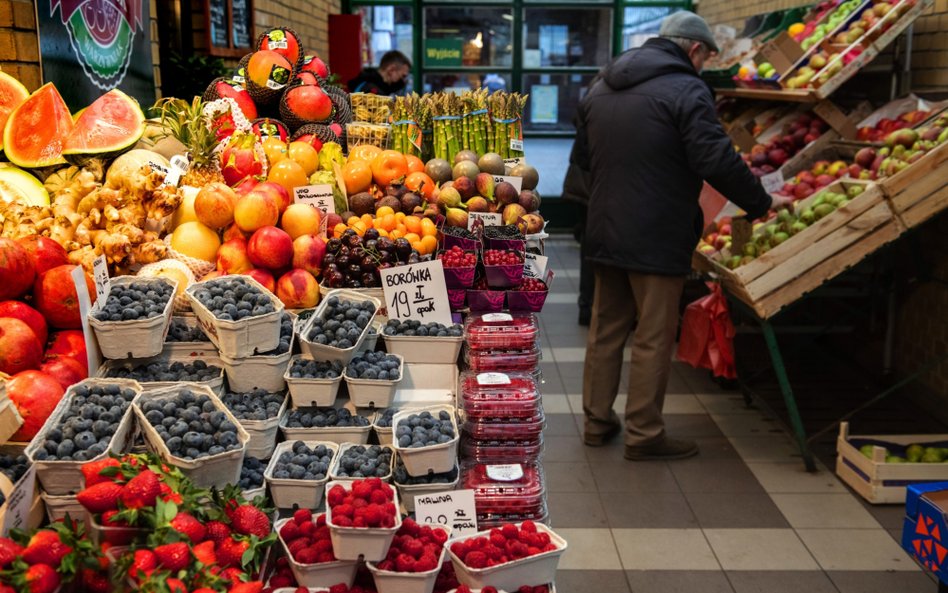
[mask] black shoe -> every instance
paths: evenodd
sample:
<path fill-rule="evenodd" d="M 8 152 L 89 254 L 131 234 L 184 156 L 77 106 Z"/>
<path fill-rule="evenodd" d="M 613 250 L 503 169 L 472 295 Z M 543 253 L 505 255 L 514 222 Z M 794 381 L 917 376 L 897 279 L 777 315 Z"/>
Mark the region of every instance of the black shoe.
<path fill-rule="evenodd" d="M 600 447 L 605 445 L 619 434 L 621 430 L 621 425 L 617 424 L 613 424 L 606 432 L 599 434 L 593 434 L 586 432 L 583 438 L 585 445 L 592 447 Z"/>
<path fill-rule="evenodd" d="M 583 326 L 589 326 L 591 321 L 591 310 L 586 308 L 580 308 L 578 320 L 578 325 Z"/>
<path fill-rule="evenodd" d="M 699 450 L 697 445 L 694 441 L 666 438 L 661 441 L 653 444 L 641 446 L 626 446 L 624 455 L 626 459 L 635 461 L 646 460 L 672 460 L 688 458 L 697 454 Z"/>

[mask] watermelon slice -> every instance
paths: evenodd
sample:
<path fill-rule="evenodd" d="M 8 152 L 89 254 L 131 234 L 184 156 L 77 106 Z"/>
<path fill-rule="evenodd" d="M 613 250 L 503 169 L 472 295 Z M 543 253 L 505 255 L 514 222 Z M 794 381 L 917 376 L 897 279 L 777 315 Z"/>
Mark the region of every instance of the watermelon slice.
<path fill-rule="evenodd" d="M 29 93 L 24 85 L 10 75 L 0 71 L 0 131 L 1 133 L 11 112 L 29 97 Z M 3 147 L 2 134 L 0 134 L 0 151 Z"/>
<path fill-rule="evenodd" d="M 74 126 L 64 143 L 63 155 L 69 162 L 80 165 L 92 158 L 111 158 L 132 148 L 142 136 L 145 130 L 145 118 L 136 100 L 116 88 L 103 95 L 79 113 Z"/>
<path fill-rule="evenodd" d="M 73 122 L 69 110 L 53 83 L 47 83 L 30 95 L 27 99 L 11 112 L 4 128 L 3 141 L 4 151 L 9 161 L 23 168 L 41 168 L 65 163 L 62 154 L 63 142 L 73 128 Z"/>
<path fill-rule="evenodd" d="M 49 206 L 50 202 L 49 195 L 43 184 L 35 177 L 27 172 L 12 165 L 2 164 L 0 168 L 0 201 L 20 203 L 29 206 Z"/>

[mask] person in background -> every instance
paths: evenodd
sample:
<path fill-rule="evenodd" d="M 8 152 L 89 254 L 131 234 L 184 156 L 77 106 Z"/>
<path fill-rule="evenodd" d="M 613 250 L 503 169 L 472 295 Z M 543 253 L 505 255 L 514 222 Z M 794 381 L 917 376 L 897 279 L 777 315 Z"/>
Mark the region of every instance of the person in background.
<path fill-rule="evenodd" d="M 498 74 L 494 73 L 488 73 L 484 78 L 482 84 L 491 94 L 497 91 L 501 91 L 506 90 L 506 82 L 504 78 Z"/>
<path fill-rule="evenodd" d="M 361 92 L 388 96 L 404 94 L 408 75 L 410 74 L 412 66 L 411 61 L 402 53 L 396 50 L 392 50 L 383 54 L 378 68 L 366 67 L 353 79 L 348 82 L 348 87 L 351 93 Z"/>
<path fill-rule="evenodd" d="M 589 173 L 589 207 L 585 236 L 588 261 L 596 265 L 594 295 L 583 377 L 584 443 L 589 446 L 602 446 L 618 435 L 624 426 L 612 409 L 619 388 L 624 346 L 632 334 L 628 396 L 625 412 L 625 458 L 632 460 L 687 458 L 699 452 L 696 442 L 667 437 L 662 412 L 679 317 L 679 301 L 704 222 L 698 199 L 704 180 L 744 210 L 752 220 L 790 201 L 769 195 L 735 152 L 733 144 L 717 121 L 713 93 L 699 75 L 704 63 L 718 49 L 706 21 L 694 13 L 683 10 L 663 19 L 658 36 L 616 58 L 578 107 L 579 126 L 587 132 L 586 152 L 576 155 L 576 163 Z"/>

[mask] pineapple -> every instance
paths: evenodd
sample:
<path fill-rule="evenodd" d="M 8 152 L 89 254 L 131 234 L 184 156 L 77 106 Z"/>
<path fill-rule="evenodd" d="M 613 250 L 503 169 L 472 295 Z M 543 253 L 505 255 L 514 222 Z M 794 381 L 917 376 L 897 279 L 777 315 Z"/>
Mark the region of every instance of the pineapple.
<path fill-rule="evenodd" d="M 190 104 L 182 99 L 166 98 L 158 101 L 153 108 L 159 112 L 159 125 L 163 130 L 163 137 L 170 136 L 175 138 L 187 147 L 190 164 L 188 172 L 182 177 L 181 184 L 196 187 L 201 187 L 215 181 L 223 182 L 220 172 L 218 156 L 213 152 L 219 141 L 214 131 L 210 128 L 203 112 L 204 102 L 200 97 L 195 97 Z"/>

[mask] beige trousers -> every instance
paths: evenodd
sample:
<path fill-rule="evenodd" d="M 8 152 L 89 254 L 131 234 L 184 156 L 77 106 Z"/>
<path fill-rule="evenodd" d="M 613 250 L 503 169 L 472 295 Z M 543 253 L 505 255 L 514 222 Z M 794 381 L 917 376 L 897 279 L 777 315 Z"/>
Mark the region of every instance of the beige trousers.
<path fill-rule="evenodd" d="M 583 383 L 583 405 L 586 434 L 602 435 L 620 422 L 612 408 L 618 392 L 625 344 L 632 333 L 628 398 L 625 411 L 625 444 L 633 446 L 650 444 L 664 439 L 664 423 L 662 411 L 679 317 L 679 302 L 684 283 L 683 277 L 642 274 L 607 266 L 598 266 L 596 270 L 594 299 L 585 359 Z"/>

